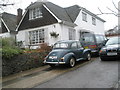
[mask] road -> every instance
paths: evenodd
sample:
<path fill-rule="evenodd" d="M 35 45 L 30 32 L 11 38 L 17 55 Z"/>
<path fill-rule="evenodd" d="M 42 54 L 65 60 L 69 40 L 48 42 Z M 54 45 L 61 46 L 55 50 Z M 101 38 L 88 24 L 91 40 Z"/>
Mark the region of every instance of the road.
<path fill-rule="evenodd" d="M 74 70 L 67 72 L 52 79 L 48 81 L 34 87 L 35 88 L 110 88 L 114 87 L 116 83 L 118 80 L 118 61 L 101 61 L 98 56 L 98 58 L 95 58 L 95 60 L 88 64 L 82 66 Z M 58 68 L 62 68 L 60 67 L 55 67 Z"/>

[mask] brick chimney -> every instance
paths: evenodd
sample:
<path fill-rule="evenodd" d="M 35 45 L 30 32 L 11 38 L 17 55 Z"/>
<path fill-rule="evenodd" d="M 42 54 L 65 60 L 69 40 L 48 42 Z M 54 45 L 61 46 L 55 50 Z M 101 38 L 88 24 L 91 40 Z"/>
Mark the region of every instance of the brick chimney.
<path fill-rule="evenodd" d="M 17 8 L 17 26 L 22 18 L 22 14 L 23 10 L 19 8 L 18 10 Z"/>

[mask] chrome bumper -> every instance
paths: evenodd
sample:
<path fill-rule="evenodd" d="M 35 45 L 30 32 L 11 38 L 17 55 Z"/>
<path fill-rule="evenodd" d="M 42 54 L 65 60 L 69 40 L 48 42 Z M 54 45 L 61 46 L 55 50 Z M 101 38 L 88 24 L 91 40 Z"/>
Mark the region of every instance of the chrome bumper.
<path fill-rule="evenodd" d="M 47 64 L 65 64 L 65 62 L 47 62 L 45 59 L 44 63 Z"/>

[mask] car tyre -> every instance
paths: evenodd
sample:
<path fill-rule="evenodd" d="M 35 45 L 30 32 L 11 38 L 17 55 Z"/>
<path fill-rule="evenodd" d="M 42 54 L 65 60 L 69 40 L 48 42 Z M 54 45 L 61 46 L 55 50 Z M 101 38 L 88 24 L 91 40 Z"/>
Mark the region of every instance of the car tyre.
<path fill-rule="evenodd" d="M 101 61 L 106 61 L 106 59 L 102 57 L 100 57 Z"/>
<path fill-rule="evenodd" d="M 87 53 L 87 54 L 86 58 L 87 56 L 86 60 L 90 61 L 91 59 L 91 54 L 89 53 Z"/>
<path fill-rule="evenodd" d="M 71 57 L 69 61 L 69 67 L 71 67 L 71 68 L 75 66 L 76 62 L 74 57 Z"/>
<path fill-rule="evenodd" d="M 50 67 L 54 68 L 56 66 L 54 64 L 50 64 L 49 63 Z"/>

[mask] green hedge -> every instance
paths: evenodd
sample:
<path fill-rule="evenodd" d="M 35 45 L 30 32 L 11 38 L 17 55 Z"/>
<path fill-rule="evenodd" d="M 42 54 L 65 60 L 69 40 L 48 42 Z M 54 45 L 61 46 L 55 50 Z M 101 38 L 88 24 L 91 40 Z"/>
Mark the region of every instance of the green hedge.
<path fill-rule="evenodd" d="M 21 50 L 17 48 L 5 47 L 3 47 L 2 50 L 2 58 L 9 59 L 10 59 L 16 55 L 18 55 L 22 53 L 22 50 Z"/>
<path fill-rule="evenodd" d="M 0 54 L 2 51 L 2 58 L 9 59 L 10 59 L 16 55 L 20 54 L 21 52 L 22 54 L 22 50 L 17 47 L 15 43 L 16 43 L 14 39 L 12 38 L 1 38 L 0 41 L 1 46 L 2 45 L 0 49 Z"/>

